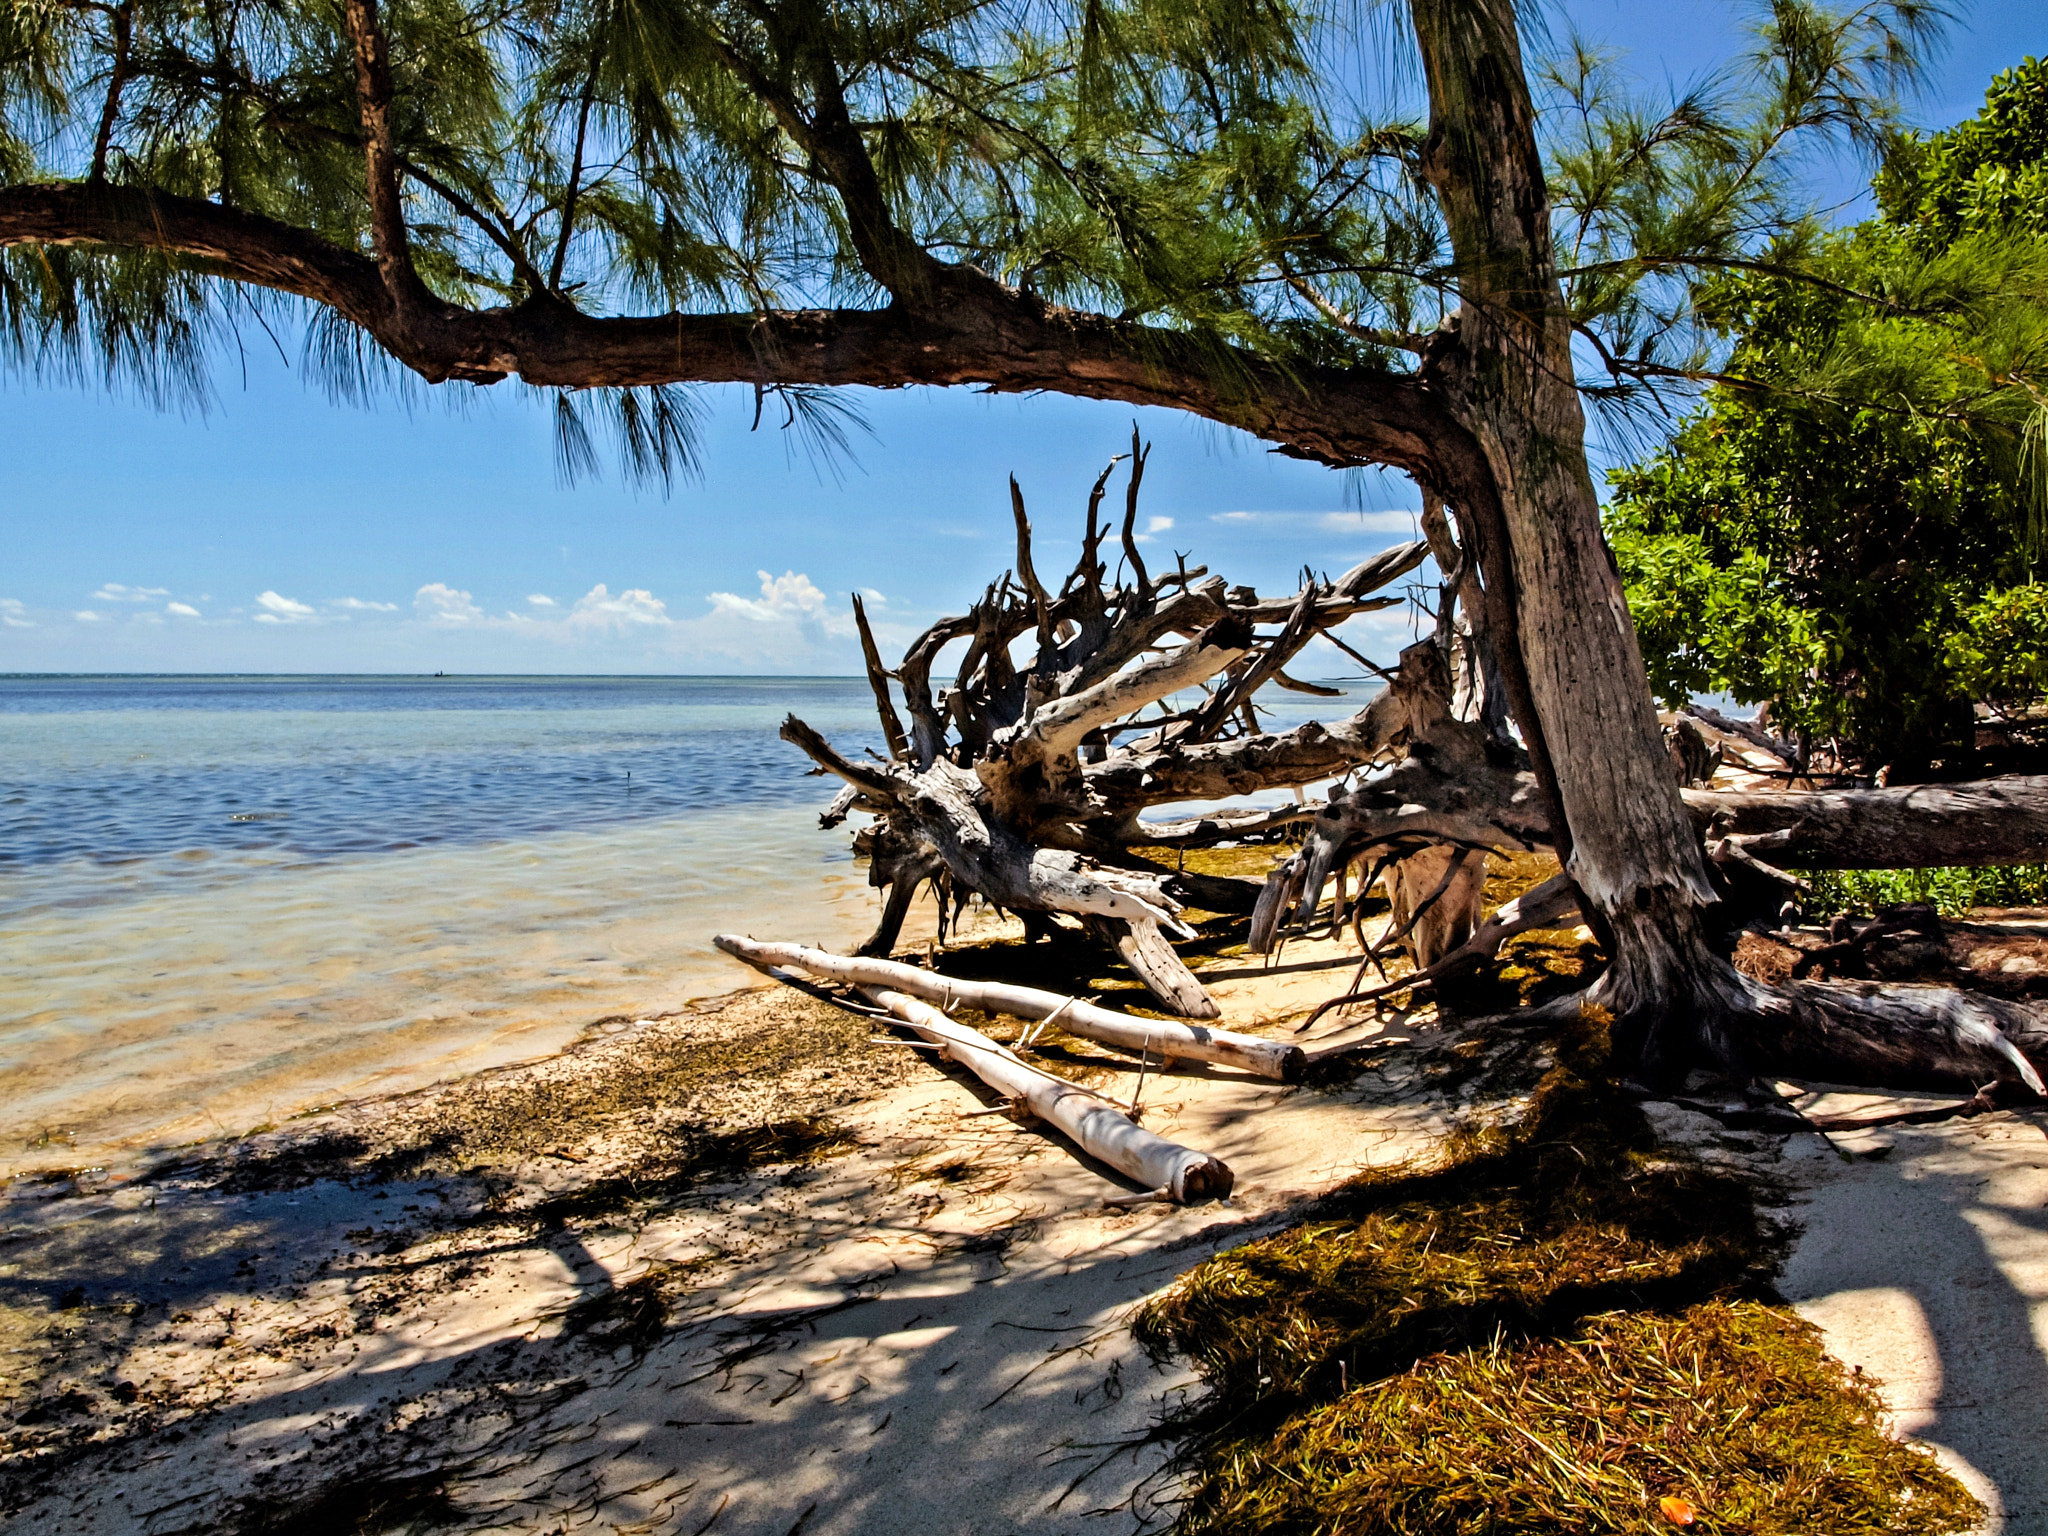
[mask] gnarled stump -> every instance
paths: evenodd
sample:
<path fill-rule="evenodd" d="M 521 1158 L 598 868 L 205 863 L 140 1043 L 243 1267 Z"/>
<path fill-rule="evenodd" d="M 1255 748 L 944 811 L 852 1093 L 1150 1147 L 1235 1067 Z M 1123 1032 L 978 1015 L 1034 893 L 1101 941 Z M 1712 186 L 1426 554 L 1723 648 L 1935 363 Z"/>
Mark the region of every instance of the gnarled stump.
<path fill-rule="evenodd" d="M 1110 944 L 1165 1008 L 1192 1018 L 1216 1017 L 1218 1009 L 1169 942 L 1192 935 L 1179 916 L 1187 903 L 1224 911 L 1249 907 L 1257 887 L 1160 867 L 1132 851 L 1146 845 L 1203 846 L 1279 826 L 1307 812 L 1246 810 L 1148 828 L 1140 813 L 1150 806 L 1312 783 L 1373 759 L 1388 746 L 1392 716 L 1377 702 L 1351 721 L 1275 734 L 1259 729 L 1257 694 L 1269 685 L 1329 693 L 1284 672 L 1307 643 L 1356 616 L 1400 601 L 1372 594 L 1418 567 L 1429 552 L 1422 542 L 1393 547 L 1332 580 L 1307 574 L 1298 593 L 1273 600 L 1182 563 L 1153 577 L 1136 540 L 1137 494 L 1148 449 L 1134 438 L 1121 538 L 1126 579 L 1110 582 L 1100 504 L 1118 459 L 1099 477 L 1089 502 L 1079 561 L 1055 593 L 1038 579 L 1023 494 L 1012 480 L 1017 561 L 967 614 L 942 620 L 913 642 L 895 673 L 884 671 L 863 607 L 855 608 L 890 760 L 854 763 L 793 716 L 781 733 L 848 786 L 825 816 L 827 826 L 858 810 L 878 818 L 862 836 L 874 883 L 888 891 L 882 924 L 861 952 L 885 955 L 895 942 L 914 890 L 930 881 L 955 905 L 971 892 L 1040 926 L 1064 915 Z M 944 650 L 966 643 L 952 685 L 934 693 L 930 677 Z M 907 731 L 896 711 L 891 685 L 900 687 Z"/>

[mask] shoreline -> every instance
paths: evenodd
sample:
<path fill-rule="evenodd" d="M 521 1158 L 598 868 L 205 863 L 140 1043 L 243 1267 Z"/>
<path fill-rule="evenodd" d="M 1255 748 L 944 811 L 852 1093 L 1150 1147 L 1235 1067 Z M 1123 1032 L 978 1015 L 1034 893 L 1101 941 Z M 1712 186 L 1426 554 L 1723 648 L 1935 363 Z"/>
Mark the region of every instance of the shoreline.
<path fill-rule="evenodd" d="M 362 1396 L 399 1376 L 417 1400 L 456 1390 L 448 1373 L 484 1372 L 505 1348 L 514 1376 L 575 1366 L 586 1382 L 624 1372 L 617 1392 L 647 1390 L 636 1330 L 659 1313 L 663 1379 L 683 1377 L 675 1352 L 730 1353 L 733 1330 L 794 1345 L 840 1309 L 896 1318 L 899 1326 L 860 1334 L 865 1379 L 954 1335 L 975 1337 L 980 1364 L 944 1378 L 984 1403 L 1044 1356 L 1043 1342 L 1113 1328 L 1114 1315 L 1217 1247 L 1284 1224 L 1290 1211 L 1369 1161 L 1423 1153 L 1448 1124 L 1436 1109 L 1298 1089 L 1196 1065 L 1150 1076 L 1147 1125 L 1228 1156 L 1240 1179 L 1230 1206 L 1116 1209 L 1102 1196 L 1126 1191 L 1054 1139 L 995 1117 L 963 1117 L 987 1096 L 958 1068 L 936 1072 L 924 1053 L 869 1045 L 870 1022 L 772 984 L 747 988 L 703 1009 L 589 1036 L 558 1057 L 344 1110 L 220 1149 L 225 1155 L 45 1206 L 32 1234 L 16 1226 L 1 1249 L 11 1396 L 37 1402 L 6 1437 L 4 1483 L 24 1528 L 57 1514 L 69 1530 L 124 1530 L 120 1510 L 79 1507 L 59 1472 L 87 1460 L 122 1485 L 178 1474 L 254 1511 L 261 1488 L 336 1467 L 319 1435 L 281 1463 L 229 1452 L 282 1434 L 278 1393 L 295 1403 L 317 1382 L 323 1413 L 378 1426 L 350 1444 L 375 1453 L 400 1429 Z M 1115 1406 L 1098 1390 L 1094 1426 L 1138 1432 L 1169 1385 L 1127 1340 L 1036 1370 L 1005 1434 L 1046 1436 L 1019 1458 L 1020 1519 L 1073 1477 L 1041 1465 L 1068 1396 L 1109 1379 Z M 1128 1082 L 1133 1062 L 1073 1040 L 1054 1047 L 1063 1075 Z M 1277 994 L 1269 1015 L 1321 995 L 1323 972 L 1290 972 L 1261 985 Z M 720 1490 L 741 1502 L 779 1499 L 780 1472 L 765 1464 Z M 831 1418 L 853 1377 L 769 1406 Z M 450 1423 L 408 1418 L 411 1448 L 449 1446 Z M 916 1315 L 942 1307 L 961 1320 L 941 1326 Z M 196 1448 L 150 1463 L 166 1443 Z M 770 1523 L 762 1505 L 738 1530 Z M 927 1455 L 905 1439 L 889 1455 Z M 518 1435 L 552 1432 L 521 1419 Z"/>
<path fill-rule="evenodd" d="M 1114 1526 L 1172 1490 L 1152 1424 L 1199 1385 L 1185 1362 L 1153 1362 L 1123 1328 L 1134 1306 L 1211 1253 L 1289 1226 L 1356 1169 L 1430 1155 L 1455 1123 L 1512 1110 L 1514 1093 L 1470 1079 L 1458 1032 L 1397 1019 L 1355 1079 L 1295 1089 L 1193 1065 L 1154 1075 L 1147 1125 L 1230 1161 L 1240 1181 L 1230 1206 L 1105 1208 L 1114 1185 L 1053 1137 L 969 1112 L 988 1098 L 974 1080 L 915 1051 L 868 1044 L 871 1024 L 782 987 L 745 986 L 685 1013 L 591 1028 L 562 1053 L 383 1098 L 217 1148 L 222 1155 L 39 1207 L 48 1220 L 10 1228 L 0 1249 L 0 1346 L 15 1407 L 0 1466 L 10 1529 L 276 1532 L 381 1509 L 428 1529 L 463 1529 L 487 1516 L 539 1531 L 570 1515 L 643 1531 L 1003 1531 Z M 2005 1532 L 2048 1530 L 2026 1428 L 2048 1404 L 2048 1272 L 2040 1230 L 1986 1219 L 2048 1196 L 2038 1117 L 2013 1113 L 1879 1134 L 1840 1163 L 1813 1138 L 1736 1135 L 1676 1108 L 1655 1117 L 1666 1142 L 1797 1185 L 1806 1224 L 1783 1289 L 1842 1359 L 1888 1377 L 1899 1430 L 1928 1437 L 1977 1493 L 2003 1500 Z M 1271 971 L 1218 958 L 1206 970 L 1232 1027 L 1274 1031 L 1328 994 L 1331 972 L 1296 968 L 1340 947 L 1296 942 Z M 1923 1218 L 1929 1189 L 1982 1244 L 1888 1245 L 1875 1234 Z M 1132 1062 L 1069 1039 L 1055 1071 L 1128 1089 Z M 1969 1342 L 1969 1306 L 2003 1295 L 1996 1338 Z M 953 957 L 1004 939 L 985 930 Z"/>
<path fill-rule="evenodd" d="M 338 962 L 314 949 L 290 963 L 265 955 L 262 995 L 236 995 L 228 1028 L 216 1029 L 202 985 L 229 960 L 213 954 L 196 959 L 194 978 L 178 987 L 193 997 L 166 1018 L 152 982 L 134 982 L 135 1004 L 28 1047 L 0 1078 L 17 1104 L 0 1158 L 0 1206 L 15 1200 L 25 1185 L 78 1171 L 131 1179 L 168 1158 L 204 1156 L 213 1148 L 361 1100 L 398 1097 L 455 1083 L 478 1073 L 532 1065 L 568 1050 L 611 1023 L 704 1009 L 748 985 L 746 974 L 710 947 L 709 931 L 725 920 L 760 922 L 763 911 L 713 904 L 701 939 L 673 956 L 666 935 L 672 921 L 657 903 L 654 915 L 631 925 L 625 961 L 586 999 L 580 965 L 526 960 L 518 989 L 503 997 L 486 995 L 487 956 L 460 952 L 443 963 L 438 947 L 383 976 L 346 974 L 327 991 L 312 996 L 299 974 L 317 977 Z M 881 904 L 859 875 L 823 861 L 790 891 L 791 919 L 828 945 L 853 944 L 872 927 Z M 906 925 L 907 941 L 917 943 L 937 929 L 929 896 L 919 898 Z M 26 1011 L 16 1034 L 35 1039 L 62 1011 L 48 1003 Z M 593 957 L 604 945 L 574 936 L 568 951 L 567 961 Z M 533 972 L 564 975 L 547 995 L 533 996 Z M 436 963 L 452 967 L 452 986 L 436 993 Z M 527 857 L 524 850 L 490 850 L 489 858 Z"/>

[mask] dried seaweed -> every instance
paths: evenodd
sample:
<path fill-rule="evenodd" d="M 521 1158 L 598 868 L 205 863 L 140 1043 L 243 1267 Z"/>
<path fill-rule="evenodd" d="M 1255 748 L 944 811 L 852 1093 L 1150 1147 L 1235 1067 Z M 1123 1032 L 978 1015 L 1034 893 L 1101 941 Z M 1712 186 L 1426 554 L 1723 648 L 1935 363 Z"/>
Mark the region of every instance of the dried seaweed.
<path fill-rule="evenodd" d="M 1887 1438 L 1875 1385 L 1824 1357 L 1815 1330 L 1771 1303 L 1770 1282 L 1789 1235 L 1760 1212 L 1752 1182 L 1658 1148 L 1637 1108 L 1605 1081 L 1606 1024 L 1589 1014 L 1555 1043 L 1559 1058 L 1516 1128 L 1462 1133 L 1435 1166 L 1374 1170 L 1341 1189 L 1309 1222 L 1204 1263 L 1140 1313 L 1136 1331 L 1155 1352 L 1193 1355 L 1210 1388 L 1177 1419 L 1188 1483 L 1180 1530 L 1471 1536 L 1484 1532 L 1640 1532 L 1669 1524 L 1659 1499 L 1681 1499 L 1700 1532 L 1941 1533 L 1968 1527 L 1982 1511 L 1927 1453 Z"/>

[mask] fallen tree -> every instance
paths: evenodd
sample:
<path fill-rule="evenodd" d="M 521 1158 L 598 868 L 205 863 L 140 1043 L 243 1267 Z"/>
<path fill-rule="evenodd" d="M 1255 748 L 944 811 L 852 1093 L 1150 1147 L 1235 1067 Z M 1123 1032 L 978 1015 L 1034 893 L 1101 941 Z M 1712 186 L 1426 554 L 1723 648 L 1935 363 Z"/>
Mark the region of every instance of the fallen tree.
<path fill-rule="evenodd" d="M 1270 876 L 1251 925 L 1250 948 L 1268 952 L 1282 933 L 1318 925 L 1323 891 L 1344 871 L 1411 857 L 1425 843 L 1473 853 L 1556 850 L 1560 841 L 1535 776 L 1443 706 L 1443 668 L 1425 641 L 1407 653 L 1382 702 L 1402 717 L 1406 754 L 1332 794 L 1309 823 L 1302 847 Z M 2048 857 L 2048 780 L 2018 777 L 1977 783 L 1761 794 L 1685 789 L 1684 799 L 1720 887 L 1721 948 L 1732 949 L 1737 931 L 1800 882 L 1780 867 L 1843 868 L 2030 863 Z M 1768 985 L 1728 967 L 1721 974 L 1719 1062 L 1742 1079 L 1762 1070 L 1879 1086 L 1970 1087 L 2012 1081 L 2039 1095 L 2048 1054 L 2048 1017 L 2032 1004 L 1941 986 L 1804 981 L 1794 975 Z M 1524 897 L 1432 966 L 1332 1000 L 1325 1008 L 1374 999 L 1440 980 L 1487 957 L 1512 933 L 1589 917 L 1562 875 Z M 1647 1082 L 1682 1074 L 1690 1059 L 1660 1057 L 1645 1051 L 1640 1073 Z M 1378 951 L 1415 919 L 1398 913 Z"/>
<path fill-rule="evenodd" d="M 1063 914 L 1113 945 L 1161 1004 L 1194 1019 L 1219 1011 L 1173 948 L 1185 907 L 1249 913 L 1248 948 L 1269 954 L 1286 933 L 1354 923 L 1369 966 L 1402 947 L 1418 972 L 1333 999 L 1330 1007 L 1431 984 L 1483 961 L 1513 932 L 1599 917 L 1567 874 L 1485 923 L 1478 905 L 1488 853 L 1570 850 L 1533 763 L 1511 736 L 1489 728 L 1476 658 L 1488 647 L 1486 616 L 1463 611 L 1465 553 L 1439 532 L 1437 634 L 1405 648 L 1379 696 L 1349 719 L 1262 731 L 1257 693 L 1268 685 L 1318 691 L 1285 671 L 1313 637 L 1393 600 L 1372 595 L 1421 565 L 1427 544 L 1399 545 L 1333 580 L 1306 576 L 1299 592 L 1276 601 L 1184 563 L 1154 579 L 1134 536 L 1146 448 L 1134 440 L 1121 526 L 1122 570 L 1110 580 L 1101 507 L 1115 460 L 1091 492 L 1079 560 L 1055 592 L 1038 580 L 1024 496 L 1012 480 L 1017 560 L 966 614 L 939 620 L 888 670 L 855 603 L 889 760 L 855 762 L 793 717 L 782 733 L 847 786 L 823 818 L 831 826 L 858 809 L 877 818 L 857 839 L 887 900 L 881 924 L 860 953 L 887 955 L 917 889 L 930 883 L 946 913 L 974 895 L 1022 915 L 1034 936 Z M 2048 782 L 2017 779 L 1958 785 L 1768 793 L 1682 790 L 1694 836 L 1719 898 L 1706 912 L 1724 958 L 1743 924 L 1771 914 L 1800 883 L 1785 867 L 1863 868 L 1932 863 L 2025 863 L 2048 858 Z M 1892 1086 L 2041 1082 L 2028 1055 L 2048 1045 L 2030 1005 L 1939 987 L 1886 988 L 1792 978 L 1766 985 L 1722 961 L 1712 969 L 1718 1033 L 1709 1058 L 1739 1077 L 1770 1069 Z M 1297 824 L 1304 839 L 1264 885 L 1191 875 L 1144 857 L 1147 849 L 1200 847 Z M 1313 784 L 1338 779 L 1321 804 L 1218 808 L 1158 824 L 1141 819 L 1149 806 Z M 1644 1036 L 1638 1070 L 1646 1081 L 1680 1075 L 1698 1059 Z M 1383 883 L 1390 921 L 1365 945 L 1363 898 Z M 933 692 L 935 663 L 959 642 L 951 685 Z M 1674 753 L 1672 787 L 1698 770 Z"/>
<path fill-rule="evenodd" d="M 861 604 L 855 606 L 889 761 L 853 761 L 793 716 L 781 733 L 847 786 L 823 818 L 829 827 L 857 809 L 878 818 L 860 837 L 872 883 L 888 892 L 881 924 L 860 953 L 887 955 L 919 886 L 933 884 L 944 912 L 975 895 L 1022 916 L 1034 937 L 1063 915 L 1110 943 L 1165 1008 L 1191 1018 L 1213 1018 L 1219 1010 L 1173 949 L 1168 936 L 1193 937 L 1179 916 L 1186 907 L 1248 911 L 1257 887 L 1168 868 L 1140 855 L 1141 847 L 1202 847 L 1310 814 L 1254 809 L 1149 826 L 1139 816 L 1149 806 L 1309 784 L 1375 759 L 1406 727 L 1396 708 L 1376 702 L 1350 721 L 1274 734 L 1259 728 L 1260 692 L 1269 685 L 1327 696 L 1340 692 L 1289 676 L 1285 669 L 1316 636 L 1401 599 L 1374 595 L 1424 562 L 1426 543 L 1399 544 L 1331 580 L 1306 573 L 1299 592 L 1275 600 L 1184 563 L 1154 576 L 1134 533 L 1147 448 L 1134 435 L 1114 578 L 1102 549 L 1112 532 L 1100 514 L 1115 459 L 1090 494 L 1078 563 L 1055 590 L 1039 580 L 1024 497 L 1012 479 L 1016 561 L 964 615 L 942 619 L 915 639 L 894 671 L 884 669 Z M 962 643 L 951 684 L 934 693 L 931 674 L 942 652 Z M 905 728 L 891 684 L 901 690 Z"/>

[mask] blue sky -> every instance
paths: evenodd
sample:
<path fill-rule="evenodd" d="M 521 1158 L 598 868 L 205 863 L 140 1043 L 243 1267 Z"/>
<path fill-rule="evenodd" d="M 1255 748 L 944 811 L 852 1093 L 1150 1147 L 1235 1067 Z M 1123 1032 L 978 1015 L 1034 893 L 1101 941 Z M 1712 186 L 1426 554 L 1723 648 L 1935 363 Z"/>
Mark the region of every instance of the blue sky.
<path fill-rule="evenodd" d="M 1008 473 L 1020 475 L 1040 534 L 1041 570 L 1071 548 L 1095 473 L 1127 445 L 1134 416 L 1155 447 L 1142 499 L 1150 550 L 1169 561 L 1175 549 L 1260 589 L 1292 590 L 1303 562 L 1334 572 L 1412 531 L 1413 490 L 1397 476 L 1366 478 L 1348 500 L 1341 478 L 1180 414 L 1048 397 L 1020 399 L 950 391 L 858 392 L 874 435 L 857 443 L 859 465 L 821 474 L 769 424 L 750 433 L 751 394 L 711 391 L 705 478 L 666 499 L 603 481 L 558 485 L 546 404 L 507 385 L 405 408 L 334 406 L 256 333 L 220 361 L 211 409 L 185 418 L 94 392 L 9 379 L 0 388 L 9 451 L 0 460 L 0 671 L 848 672 L 858 666 L 846 594 L 866 590 L 887 651 L 968 599 L 1009 563 Z M 1573 0 L 1564 13 L 1584 34 L 1623 50 L 1639 74 L 1682 84 L 1741 49 L 1741 9 L 1704 0 Z M 2048 6 L 1989 0 L 1966 10 L 1915 117 L 1934 126 L 1971 114 L 1993 72 L 2048 49 Z M 1389 652 L 1406 624 L 1390 615 L 1360 636 Z M 1863 178 L 1847 165 L 1816 171 L 1848 194 Z"/>

